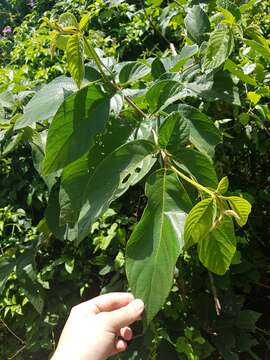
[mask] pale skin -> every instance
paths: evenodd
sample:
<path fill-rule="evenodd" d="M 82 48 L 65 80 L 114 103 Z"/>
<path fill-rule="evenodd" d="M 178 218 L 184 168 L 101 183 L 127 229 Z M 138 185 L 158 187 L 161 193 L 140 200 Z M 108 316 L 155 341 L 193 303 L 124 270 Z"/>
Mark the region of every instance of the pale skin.
<path fill-rule="evenodd" d="M 111 356 L 126 350 L 128 342 L 132 339 L 133 335 L 132 330 L 129 325 L 140 319 L 144 309 L 144 305 L 141 299 L 134 299 L 133 295 L 129 293 L 110 293 L 108 294 L 99 296 L 88 301 L 73 307 L 61 335 L 56 351 L 51 360 L 103 360 L 107 359 Z"/>

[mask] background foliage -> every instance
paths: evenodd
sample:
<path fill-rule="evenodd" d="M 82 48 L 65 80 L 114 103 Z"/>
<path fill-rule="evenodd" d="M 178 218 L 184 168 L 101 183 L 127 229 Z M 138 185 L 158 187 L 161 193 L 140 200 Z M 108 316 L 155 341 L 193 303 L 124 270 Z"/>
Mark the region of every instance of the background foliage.
<path fill-rule="evenodd" d="M 213 102 L 206 99 L 199 103 L 200 107 L 209 117 L 213 117 L 223 136 L 223 143 L 216 146 L 215 167 L 219 178 L 228 175 L 231 195 L 242 195 L 254 205 L 247 226 L 237 229 L 238 252 L 229 271 L 224 276 L 210 275 L 200 263 L 196 251 L 192 249 L 178 260 L 172 289 L 166 303 L 143 337 L 139 336 L 130 346 L 130 350 L 122 358 L 133 359 L 161 359 L 168 355 L 173 359 L 268 359 L 270 350 L 268 301 L 269 293 L 269 231 L 267 224 L 270 214 L 269 113 L 269 44 L 270 10 L 267 1 L 234 2 L 222 1 L 179 1 L 175 2 L 149 1 L 145 2 L 129 1 L 18 1 L 1 2 L 0 39 L 1 64 L 0 77 L 0 135 L 1 147 L 0 170 L 0 243 L 1 247 L 0 274 L 0 312 L 1 320 L 0 349 L 1 359 L 47 359 L 51 353 L 71 306 L 103 292 L 128 289 L 124 268 L 126 241 L 141 217 L 146 201 L 143 182 L 133 187 L 120 199 L 116 200 L 101 218 L 93 225 L 91 234 L 76 247 L 73 242 L 61 240 L 61 236 L 52 235 L 43 220 L 49 198 L 48 188 L 37 171 L 37 152 L 29 130 L 13 131 L 13 126 L 27 103 L 43 84 L 68 71 L 66 58 L 61 50 L 57 50 L 52 60 L 50 49 L 50 30 L 44 21 L 44 16 L 55 21 L 63 12 L 70 11 L 79 19 L 87 10 L 91 15 L 89 36 L 107 56 L 126 61 L 158 57 L 162 60 L 171 55 L 171 43 L 179 54 L 184 45 L 203 42 L 202 33 L 209 31 L 207 22 L 202 23 L 202 30 L 197 32 L 187 16 L 192 6 L 199 4 L 209 16 L 212 26 L 222 20 L 229 24 L 237 20 L 234 31 L 240 35 L 235 41 L 235 50 L 224 66 L 230 76 L 220 79 L 231 86 L 231 92 L 221 89 L 224 98 Z M 49 209 L 46 215 L 51 214 L 50 227 L 54 226 L 54 212 Z M 203 66 L 207 69 L 214 56 L 210 54 Z M 221 304 L 220 316 L 216 314 L 217 296 Z M 245 29 L 246 44 L 241 41 L 241 27 Z M 142 88 L 149 79 L 138 81 L 138 86 Z M 199 104 L 191 97 L 187 102 L 194 106 Z M 138 104 L 143 104 L 143 100 L 138 99 Z"/>

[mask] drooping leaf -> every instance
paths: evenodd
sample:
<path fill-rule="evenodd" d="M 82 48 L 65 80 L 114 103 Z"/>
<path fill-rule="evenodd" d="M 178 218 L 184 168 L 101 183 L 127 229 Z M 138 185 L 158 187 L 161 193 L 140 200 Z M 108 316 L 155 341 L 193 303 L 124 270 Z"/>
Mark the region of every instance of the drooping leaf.
<path fill-rule="evenodd" d="M 188 122 L 177 112 L 172 112 L 174 113 L 169 114 L 160 127 L 158 133 L 158 140 L 160 146 L 166 148 L 166 147 L 171 148 L 175 147 L 179 145 L 184 145 L 188 143 L 190 135 L 190 130 Z"/>
<path fill-rule="evenodd" d="M 229 72 L 237 77 L 242 81 L 247 84 L 256 86 L 257 84 L 256 80 L 251 77 L 243 72 L 242 69 L 237 66 L 232 60 L 228 59 L 227 59 L 224 65 L 224 70 L 228 70 Z"/>
<path fill-rule="evenodd" d="M 236 218 L 237 223 L 241 226 L 244 226 L 246 223 L 249 215 L 251 211 L 251 205 L 248 201 L 243 198 L 235 196 L 231 196 L 226 198 L 227 199 L 229 203 L 231 208 L 238 214 L 239 218 Z"/>
<path fill-rule="evenodd" d="M 48 133 L 48 137 L 46 147 L 46 152 L 43 169 L 45 175 L 62 168 L 79 158 L 90 149 L 96 135 L 104 130 L 108 118 L 110 101 L 108 96 L 103 92 L 99 86 L 91 84 L 66 99 L 58 111 L 53 120 Z"/>
<path fill-rule="evenodd" d="M 175 101 L 178 97 L 179 95 L 179 91 L 183 89 L 183 85 L 176 81 L 172 80 L 161 80 L 157 82 L 147 91 L 146 95 L 146 99 L 149 105 L 151 111 L 154 112 L 158 110 L 159 108 L 163 107 L 163 108 L 169 105 Z"/>
<path fill-rule="evenodd" d="M 216 213 L 216 206 L 212 198 L 206 198 L 195 205 L 189 213 L 186 220 L 184 230 L 185 247 L 187 248 L 198 242 L 201 242 L 211 230 L 213 225 Z"/>
<path fill-rule="evenodd" d="M 71 94 L 76 90 L 76 85 L 72 79 L 65 76 L 60 76 L 55 79 L 48 84 L 44 85 L 34 96 L 28 103 L 24 109 L 23 116 L 15 123 L 14 130 L 20 129 L 24 127 L 29 126 L 38 122 L 43 122 L 44 120 L 48 120 L 55 116 L 56 113 L 66 97 Z"/>
<path fill-rule="evenodd" d="M 145 140 L 137 140 L 123 145 L 116 149 L 103 160 L 96 168 L 87 185 L 84 195 L 84 203 L 80 215 L 78 225 L 78 242 L 82 240 L 89 232 L 90 228 L 94 221 L 102 215 L 108 208 L 110 203 L 127 191 L 129 187 L 142 179 L 148 172 L 156 161 L 154 156 L 156 149 L 154 144 Z"/>
<path fill-rule="evenodd" d="M 66 50 L 67 60 L 69 72 L 79 88 L 81 87 L 81 84 L 84 77 L 85 72 L 84 59 L 84 44 L 83 37 L 79 34 L 73 34 L 68 40 Z"/>
<path fill-rule="evenodd" d="M 65 167 L 63 171 L 59 195 L 60 209 L 60 223 L 64 224 L 68 222 L 71 226 L 77 221 L 81 207 L 83 202 L 85 189 L 98 164 L 108 155 L 118 147 L 129 141 L 133 140 L 129 138 L 137 125 L 136 121 L 132 118 L 124 115 L 120 118 L 112 118 L 107 124 L 105 133 L 98 137 L 88 153 L 84 155 L 79 159 Z"/>
<path fill-rule="evenodd" d="M 210 31 L 210 23 L 207 15 L 199 5 L 196 5 L 188 9 L 187 15 L 184 20 L 187 31 L 188 37 L 196 43 L 201 44 L 205 37 L 205 34 Z"/>
<path fill-rule="evenodd" d="M 221 135 L 219 131 L 212 121 L 204 114 L 196 108 L 189 105 L 183 104 L 177 105 L 167 109 L 172 110 L 178 115 L 175 115 L 176 119 L 178 118 L 178 122 L 176 122 L 177 128 L 179 133 L 186 135 L 189 128 L 189 141 L 194 145 L 204 154 L 211 158 L 213 157 L 215 150 L 216 145 L 221 142 Z M 175 140 L 174 145 L 177 146 L 177 139 L 174 139 L 174 133 L 171 133 L 171 141 Z M 163 127 L 170 125 L 165 123 L 168 122 L 172 119 L 169 116 L 162 126 Z M 183 123 L 186 123 L 186 126 L 184 127 Z M 165 128 L 163 131 L 165 132 Z"/>
<path fill-rule="evenodd" d="M 79 159 L 65 167 L 61 179 L 61 184 L 59 193 L 60 215 L 60 225 L 63 225 L 67 223 L 73 226 L 77 220 L 80 212 L 82 199 L 82 195 L 85 189 L 88 179 L 89 181 L 88 159 L 88 155 L 87 153 Z"/>
<path fill-rule="evenodd" d="M 222 100 L 230 104 L 241 106 L 241 104 L 238 87 L 234 84 L 231 76 L 229 73 L 222 71 L 217 71 L 219 72 L 215 73 L 213 78 L 214 82 L 211 88 L 204 92 L 203 97 L 209 101 L 210 100 L 215 101 L 218 99 Z"/>
<path fill-rule="evenodd" d="M 15 263 L 13 259 L 9 259 L 2 257 L 0 260 L 0 293 L 1 295 L 5 287 L 5 285 L 9 277 L 15 266 Z"/>
<path fill-rule="evenodd" d="M 175 264 L 184 244 L 183 239 L 183 233 L 184 221 L 187 213 L 192 205 L 188 196 L 182 185 L 174 174 L 165 170 L 159 170 L 150 176 L 147 182 L 146 189 L 146 194 L 148 198 L 148 202 L 141 219 L 132 234 L 127 246 L 126 265 L 127 277 L 132 291 L 135 296 L 144 300 L 145 304 L 145 321 L 147 326 L 163 305 L 169 293 L 172 283 Z"/>
<path fill-rule="evenodd" d="M 189 173 L 189 175 L 196 179 L 199 183 L 203 185 L 214 189 L 217 187 L 218 181 L 215 169 L 210 159 L 199 152 L 195 150 L 187 148 L 180 148 L 176 151 L 172 151 L 172 159 L 176 164 L 179 167 Z"/>
<path fill-rule="evenodd" d="M 217 68 L 223 64 L 232 52 L 234 45 L 234 39 L 233 34 L 231 28 L 225 27 L 227 28 L 216 28 L 211 34 L 208 43 L 203 63 L 203 69 L 204 71 L 208 70 L 212 70 Z"/>
<path fill-rule="evenodd" d="M 234 233 L 234 229 L 232 219 L 228 217 L 226 217 L 221 225 L 210 232 L 200 241 L 198 243 L 198 252 L 200 260 L 207 269 L 216 274 L 222 275 L 228 270 L 231 263 L 236 250 L 236 239 Z"/>
<path fill-rule="evenodd" d="M 128 62 L 122 67 L 120 72 L 119 75 L 119 79 L 120 83 L 127 83 L 135 81 L 145 76 L 151 72 L 151 67 L 136 61 L 131 61 L 133 62 Z"/>
<path fill-rule="evenodd" d="M 262 44 L 254 40 L 252 40 L 244 39 L 244 43 L 249 46 L 253 50 L 259 54 L 268 62 L 270 62 L 270 50 L 269 46 L 265 46 Z"/>

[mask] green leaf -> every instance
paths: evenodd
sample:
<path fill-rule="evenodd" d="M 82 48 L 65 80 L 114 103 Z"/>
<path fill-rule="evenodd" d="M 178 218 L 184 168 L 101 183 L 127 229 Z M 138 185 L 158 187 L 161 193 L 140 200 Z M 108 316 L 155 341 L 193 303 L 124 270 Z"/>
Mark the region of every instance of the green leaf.
<path fill-rule="evenodd" d="M 188 122 L 177 112 L 172 112 L 174 113 L 169 114 L 160 127 L 158 133 L 158 141 L 160 146 L 165 148 L 168 147 L 172 148 L 179 144 L 183 145 L 187 144 L 189 140 L 190 130 Z"/>
<path fill-rule="evenodd" d="M 246 223 L 248 219 L 248 217 L 251 211 L 251 204 L 246 200 L 240 197 L 235 196 L 231 196 L 226 198 L 230 205 L 231 209 L 235 211 L 239 217 L 238 219 L 236 218 L 237 223 L 241 226 L 244 226 Z"/>
<path fill-rule="evenodd" d="M 189 213 L 186 220 L 184 230 L 185 247 L 187 248 L 198 242 L 202 242 L 205 237 L 211 230 L 215 219 L 216 211 L 216 206 L 212 198 L 206 198 L 195 205 Z"/>
<path fill-rule="evenodd" d="M 80 88 L 85 73 L 84 58 L 84 44 L 83 37 L 79 34 L 73 34 L 68 40 L 66 50 L 67 60 L 69 72 L 79 88 Z"/>
<path fill-rule="evenodd" d="M 29 126 L 38 122 L 42 123 L 44 120 L 48 120 L 54 117 L 60 106 L 63 102 L 66 97 L 71 94 L 77 89 L 76 85 L 72 79 L 65 76 L 60 76 L 55 79 L 48 84 L 44 85 L 33 97 L 28 103 L 24 109 L 24 113 L 22 117 L 16 122 L 14 128 L 15 130 L 23 128 Z"/>
<path fill-rule="evenodd" d="M 84 14 L 81 19 L 79 25 L 79 29 L 82 31 L 86 30 L 87 27 L 91 18 L 90 15 L 91 14 Z"/>
<path fill-rule="evenodd" d="M 15 264 L 13 260 L 9 259 L 9 260 L 3 257 L 0 260 L 0 293 L 1 295 L 5 287 L 5 285 L 9 277 L 11 272 L 13 271 Z"/>
<path fill-rule="evenodd" d="M 120 83 L 128 83 L 139 80 L 140 79 L 147 75 L 151 72 L 151 67 L 136 61 L 134 61 L 125 63 L 121 70 L 119 74 L 119 79 Z"/>
<path fill-rule="evenodd" d="M 7 90 L 1 93 L 0 94 L 0 105 L 3 105 L 1 106 L 8 109 L 12 109 L 13 108 L 15 104 L 15 100 L 13 95 L 11 91 Z"/>
<path fill-rule="evenodd" d="M 129 284 L 135 297 L 143 299 L 145 303 L 145 320 L 147 326 L 153 318 L 163 305 L 168 295 L 171 288 L 176 261 L 184 245 L 183 238 L 183 230 L 185 217 L 191 206 L 191 202 L 185 190 L 177 178 L 176 175 L 165 170 L 159 170 L 150 176 L 147 181 L 146 188 L 146 195 L 148 198 L 148 202 L 141 219 L 132 234 L 127 246 L 126 259 L 126 268 Z"/>
<path fill-rule="evenodd" d="M 145 140 L 137 140 L 123 145 L 116 149 L 103 160 L 96 168 L 87 185 L 84 195 L 84 203 L 80 215 L 78 225 L 78 243 L 89 233 L 91 225 L 109 208 L 110 203 L 127 191 L 129 187 L 142 179 L 152 167 L 156 160 L 154 155 L 157 150 L 154 144 Z"/>
<path fill-rule="evenodd" d="M 218 72 L 214 74 L 214 79 L 213 77 L 214 82 L 211 89 L 207 90 L 203 94 L 204 99 L 208 101 L 210 100 L 215 101 L 218 99 L 222 100 L 230 104 L 241 106 L 238 87 L 234 85 L 231 75 L 229 73 L 222 71 L 218 71 Z"/>
<path fill-rule="evenodd" d="M 207 187 L 213 188 L 213 189 L 217 187 L 218 181 L 215 169 L 210 159 L 199 152 L 195 150 L 187 148 L 180 148 L 176 151 L 171 151 L 173 163 L 174 161 L 177 166 L 187 172 L 193 177 L 201 184 Z"/>
<path fill-rule="evenodd" d="M 251 102 L 251 103 L 255 105 L 260 101 L 261 97 L 261 95 L 260 95 L 255 92 L 250 91 L 250 92 L 247 93 L 247 97 Z"/>
<path fill-rule="evenodd" d="M 249 46 L 253 50 L 262 56 L 266 61 L 270 62 L 270 50 L 268 46 L 267 47 L 262 44 L 258 42 L 257 41 L 244 39 L 244 43 Z"/>
<path fill-rule="evenodd" d="M 133 131 L 138 125 L 133 119 L 123 115 L 121 118 L 112 118 L 107 124 L 105 133 L 97 138 L 94 145 L 89 152 L 79 159 L 65 167 L 63 171 L 59 195 L 59 199 L 61 211 L 60 214 L 60 224 L 68 223 L 73 226 L 77 220 L 83 203 L 85 189 L 89 180 L 99 163 L 108 155 L 118 147 L 128 141 Z"/>
<path fill-rule="evenodd" d="M 157 82 L 147 91 L 146 95 L 146 99 L 149 105 L 151 111 L 154 112 L 158 110 L 159 108 L 163 107 L 163 108 L 174 102 L 178 97 L 179 95 L 179 91 L 181 91 L 183 87 L 183 85 L 176 81 L 172 80 L 161 80 Z"/>
<path fill-rule="evenodd" d="M 227 10 L 228 11 L 233 15 L 236 21 L 239 21 L 241 18 L 241 13 L 238 6 L 231 1 L 229 0 L 218 0 L 217 2 L 217 6 Z"/>
<path fill-rule="evenodd" d="M 59 18 L 58 23 L 63 27 L 73 27 L 77 28 L 78 27 L 78 23 L 76 18 L 72 13 L 68 12 L 61 14 Z"/>
<path fill-rule="evenodd" d="M 99 86 L 92 84 L 67 97 L 55 116 L 49 129 L 46 147 L 46 152 L 43 167 L 44 175 L 48 174 L 64 167 L 79 158 L 90 149 L 93 144 L 94 138 L 96 135 L 104 130 L 109 114 L 109 97 L 103 92 Z"/>
<path fill-rule="evenodd" d="M 160 77 L 160 76 L 166 72 L 166 70 L 161 59 L 157 58 L 155 58 L 151 65 L 151 72 L 154 79 L 156 79 Z"/>
<path fill-rule="evenodd" d="M 221 179 L 219 183 L 216 191 L 221 194 L 225 194 L 228 191 L 229 183 L 228 177 L 226 176 Z"/>
<path fill-rule="evenodd" d="M 231 263 L 236 250 L 236 239 L 234 233 L 234 229 L 232 219 L 228 217 L 226 217 L 221 225 L 210 232 L 202 239 L 198 243 L 198 250 L 199 258 L 202 263 L 207 269 L 216 274 L 222 275 L 228 270 Z"/>
<path fill-rule="evenodd" d="M 188 9 L 187 15 L 184 20 L 185 26 L 187 30 L 187 33 L 188 37 L 196 43 L 201 44 L 205 37 L 205 34 L 210 31 L 210 23 L 207 15 L 198 4 Z"/>
<path fill-rule="evenodd" d="M 170 109 L 177 110 L 176 115 L 176 119 L 178 115 L 178 132 L 185 130 L 184 135 L 189 129 L 189 140 L 192 144 L 196 146 L 199 151 L 211 158 L 214 156 L 215 150 L 216 145 L 221 142 L 221 136 L 220 132 L 211 120 L 204 114 L 194 107 L 184 104 L 178 104 L 180 105 L 170 107 L 172 108 Z M 175 140 L 172 132 L 171 141 Z M 169 116 L 166 121 L 167 123 L 171 120 Z M 184 127 L 183 123 L 186 123 L 186 126 Z M 173 144 L 177 144 L 174 141 Z M 163 126 L 165 127 L 165 122 Z M 164 129 L 162 132 L 166 130 Z"/>
<path fill-rule="evenodd" d="M 202 68 L 203 66 L 203 71 L 215 69 L 219 67 L 224 63 L 231 53 L 233 49 L 234 45 L 234 40 L 233 33 L 231 28 L 216 28 L 211 34 L 208 43 L 203 63 Z"/>
<path fill-rule="evenodd" d="M 247 84 L 256 86 L 257 84 L 256 80 L 251 77 L 250 76 L 245 74 L 240 67 L 235 64 L 232 60 L 228 59 L 227 59 L 224 65 L 224 70 L 228 70 L 229 72 L 237 77 L 242 81 Z"/>
<path fill-rule="evenodd" d="M 65 167 L 61 179 L 61 184 L 59 193 L 60 215 L 60 226 L 67 223 L 73 226 L 77 220 L 79 215 L 80 210 L 82 205 L 82 195 L 85 189 L 87 183 L 89 179 L 88 158 L 88 154 L 85 154 L 79 159 Z"/>

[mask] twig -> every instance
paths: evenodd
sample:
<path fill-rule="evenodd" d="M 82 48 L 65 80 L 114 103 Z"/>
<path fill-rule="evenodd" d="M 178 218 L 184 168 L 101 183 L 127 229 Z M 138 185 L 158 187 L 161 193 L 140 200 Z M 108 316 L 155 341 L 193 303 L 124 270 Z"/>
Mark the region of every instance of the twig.
<path fill-rule="evenodd" d="M 221 310 L 221 305 L 217 295 L 217 291 L 215 286 L 213 277 L 212 273 L 208 271 L 209 278 L 210 280 L 210 284 L 214 300 L 215 306 L 215 308 L 217 316 L 220 316 Z"/>
<path fill-rule="evenodd" d="M 2 318 L 0 320 L 6 329 L 19 341 L 23 344 L 25 344 L 25 341 L 23 340 L 11 329 L 10 328 L 4 321 Z"/>
<path fill-rule="evenodd" d="M 16 353 L 7 359 L 10 360 L 14 359 L 17 355 L 25 349 L 26 345 L 24 345 L 17 351 L 16 352 Z"/>

